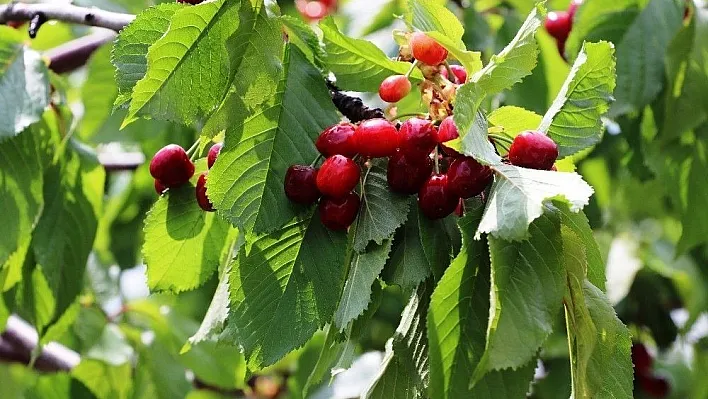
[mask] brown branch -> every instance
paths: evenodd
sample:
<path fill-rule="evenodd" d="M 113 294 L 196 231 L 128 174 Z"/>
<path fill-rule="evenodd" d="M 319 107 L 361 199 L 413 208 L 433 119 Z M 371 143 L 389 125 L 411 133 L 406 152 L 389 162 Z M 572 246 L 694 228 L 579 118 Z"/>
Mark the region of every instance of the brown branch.
<path fill-rule="evenodd" d="M 13 315 L 8 319 L 5 331 L 0 336 L 0 361 L 16 363 L 21 363 L 27 365 L 31 365 L 32 354 L 38 344 L 38 336 L 33 327 L 28 324 L 17 316 Z M 68 371 L 78 365 L 80 361 L 79 354 L 68 348 L 58 343 L 52 342 L 45 346 L 33 364 L 34 368 L 39 371 L 47 372 Z"/>
<path fill-rule="evenodd" d="M 113 41 L 116 36 L 115 32 L 108 30 L 101 30 L 97 32 L 68 42 L 43 53 L 50 60 L 49 69 L 59 74 L 71 72 L 80 67 L 86 64 L 91 55 L 102 45 Z"/>
<path fill-rule="evenodd" d="M 10 21 L 30 21 L 37 15 L 41 14 L 48 20 L 55 20 L 70 23 L 107 28 L 118 32 L 135 19 L 135 15 L 122 13 L 111 12 L 95 8 L 81 7 L 63 3 L 59 4 L 55 3 L 40 3 L 30 4 L 13 2 L 5 5 L 0 5 L 0 23 L 6 23 Z"/>

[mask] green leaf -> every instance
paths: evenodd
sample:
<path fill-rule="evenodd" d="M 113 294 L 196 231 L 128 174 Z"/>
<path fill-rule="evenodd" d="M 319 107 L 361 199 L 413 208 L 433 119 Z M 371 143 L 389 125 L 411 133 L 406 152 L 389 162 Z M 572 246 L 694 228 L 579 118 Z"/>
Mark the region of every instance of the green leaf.
<path fill-rule="evenodd" d="M 464 33 L 464 28 L 454 13 L 447 9 L 443 3 L 438 3 L 431 1 L 409 0 L 405 16 L 408 23 L 414 27 L 424 32 L 438 32 L 451 39 L 459 44 L 463 45 L 461 40 Z"/>
<path fill-rule="evenodd" d="M 116 86 L 113 79 L 114 73 L 114 68 L 110 61 L 110 53 L 111 49 L 108 45 L 98 49 L 91 57 L 87 65 L 88 75 L 86 80 L 81 89 L 81 99 L 84 106 L 84 111 L 79 129 L 79 135 L 84 141 L 92 137 L 106 122 L 111 115 L 112 107 L 117 94 Z"/>
<path fill-rule="evenodd" d="M 236 226 L 243 227 L 245 231 L 270 232 L 282 226 L 305 209 L 288 201 L 283 190 L 283 183 L 288 166 L 295 164 L 309 164 L 318 157 L 313 141 L 322 130 L 337 122 L 338 118 L 327 89 L 318 71 L 308 63 L 304 55 L 295 47 L 289 46 L 285 56 L 285 70 L 278 87 L 278 95 L 272 99 L 271 105 L 237 125 L 232 126 L 227 130 L 224 145 L 219 157 L 210 172 L 211 183 L 207 188 L 209 197 L 217 209 Z"/>
<path fill-rule="evenodd" d="M 495 178 L 483 218 L 479 226 L 477 237 L 486 232 L 497 238 L 514 241 L 529 238 L 528 225 L 544 213 L 544 203 L 551 199 L 559 199 L 568 204 L 572 212 L 578 212 L 588 203 L 593 190 L 579 174 L 528 169 L 509 165 L 497 165 L 493 167 L 495 174 Z"/>
<path fill-rule="evenodd" d="M 541 25 L 546 12 L 544 0 L 532 10 L 514 38 L 502 51 L 493 57 L 486 66 L 472 77 L 471 81 L 475 83 L 481 91 L 488 95 L 500 92 L 510 88 L 527 76 L 531 74 L 532 70 L 536 67 L 539 50 L 535 37 L 535 33 Z"/>
<path fill-rule="evenodd" d="M 491 125 L 504 128 L 504 133 L 510 137 L 514 137 L 523 131 L 534 130 L 540 124 L 542 117 L 534 112 L 521 108 L 513 106 L 504 106 L 495 110 L 488 115 L 488 121 Z"/>
<path fill-rule="evenodd" d="M 230 227 L 228 223 L 213 213 L 204 212 L 195 201 L 194 186 L 188 184 L 171 190 L 159 198 L 145 218 L 143 254 L 147 268 L 148 285 L 151 290 L 179 292 L 195 289 L 210 279 L 221 263 Z"/>
<path fill-rule="evenodd" d="M 562 262 L 563 244 L 560 232 L 560 221 L 557 215 L 547 212 L 530 226 L 530 236 L 528 240 L 519 242 L 511 242 L 492 237 L 489 238 L 492 270 L 492 281 L 491 300 L 496 306 L 492 306 L 487 336 L 487 345 L 483 360 L 477 368 L 475 381 L 486 371 L 522 367 L 534 359 L 539 349 L 551 332 L 554 319 L 560 309 L 565 288 L 565 275 Z"/>
<path fill-rule="evenodd" d="M 615 43 L 619 42 L 638 14 L 639 0 L 592 0 L 584 3 L 578 10 L 574 19 L 572 29 L 566 43 L 566 54 L 573 56 L 579 53 L 585 41 L 607 40 Z"/>
<path fill-rule="evenodd" d="M 488 124 L 485 115 L 479 111 L 479 107 L 484 99 L 484 95 L 477 90 L 476 86 L 471 82 L 460 87 L 457 92 L 457 97 L 454 116 L 453 117 L 460 134 L 460 140 L 458 145 L 450 145 L 463 152 L 466 155 L 471 156 L 481 163 L 488 165 L 501 164 L 501 158 L 496 152 L 494 146 L 487 138 L 488 130 Z"/>
<path fill-rule="evenodd" d="M 305 344 L 312 334 L 329 322 L 334 314 L 344 282 L 346 266 L 345 261 L 346 236 L 342 233 L 330 231 L 321 224 L 319 218 L 311 217 L 295 220 L 276 232 L 247 240 L 246 248 L 241 248 L 232 269 L 230 281 L 231 297 L 231 307 L 224 338 L 243 346 L 250 366 L 256 368 L 273 364 L 291 351 Z"/>
<path fill-rule="evenodd" d="M 0 98 L 0 141 L 16 135 L 32 124 L 40 120 L 42 114 L 49 103 L 49 85 L 47 68 L 40 55 L 36 52 L 27 48 L 23 45 L 21 35 L 14 29 L 4 26 L 0 26 L 0 93 L 4 93 Z"/>
<path fill-rule="evenodd" d="M 147 55 L 149 47 L 162 37 L 169 27 L 170 21 L 175 12 L 181 8 L 180 4 L 173 3 L 171 4 L 161 4 L 147 9 L 137 15 L 136 19 L 121 31 L 112 48 L 111 61 L 115 68 L 115 79 L 118 91 L 118 95 L 114 103 L 114 110 L 130 102 L 135 84 L 145 77 L 147 69 Z"/>
<path fill-rule="evenodd" d="M 586 43 L 577 58 L 561 90 L 539 125 L 538 130 L 545 132 L 558 144 L 560 158 L 574 154 L 599 142 L 603 131 L 601 117 L 608 111 L 615 85 L 615 67 L 614 48 L 612 44 L 607 42 Z"/>
<path fill-rule="evenodd" d="M 686 184 L 685 204 L 682 209 L 682 216 L 681 218 L 683 227 L 681 236 L 677 250 L 680 253 L 688 250 L 701 243 L 708 241 L 705 232 L 705 227 L 708 222 L 708 216 L 703 212 L 697 210 L 705 209 L 708 204 L 708 185 L 705 180 L 705 172 L 708 167 L 708 156 L 706 145 L 701 142 L 696 142 L 693 156 L 690 163 L 690 167 Z"/>
<path fill-rule="evenodd" d="M 420 398 L 427 387 L 428 371 L 428 352 L 426 332 L 426 317 L 428 310 L 432 285 L 428 282 L 420 285 L 411 297 L 402 314 L 402 318 L 393 337 L 386 344 L 386 352 L 379 369 L 374 379 L 361 395 L 361 399 L 378 398 L 384 399 L 395 398 Z"/>
<path fill-rule="evenodd" d="M 585 279 L 587 265 L 585 261 L 585 242 L 573 232 L 564 226 L 562 230 L 563 244 L 563 259 L 567 272 L 567 293 L 564 299 L 568 329 L 573 390 L 573 397 L 582 398 L 633 398 L 633 368 L 630 356 L 631 338 L 628 330 L 615 314 L 614 310 L 602 292 Z"/>
<path fill-rule="evenodd" d="M 669 44 L 671 40 L 682 25 L 683 13 L 686 6 L 685 1 L 679 0 L 652 0 L 635 20 L 617 46 L 617 86 L 614 92 L 617 101 L 612 105 L 611 114 L 616 115 L 641 111 L 646 105 L 650 104 L 663 88 L 665 70 L 664 61 Z M 651 36 L 651 40 L 646 39 Z"/>
<path fill-rule="evenodd" d="M 226 46 L 227 40 L 238 28 L 240 0 L 219 0 L 188 7 L 183 7 L 175 12 L 171 19 L 168 31 L 149 47 L 147 55 L 147 69 L 144 77 L 135 84 L 128 113 L 123 123 L 123 127 L 143 116 L 191 125 L 203 122 L 216 108 L 223 98 L 234 74 L 231 70 L 231 62 Z"/>
<path fill-rule="evenodd" d="M 301 50 L 311 64 L 315 65 L 319 68 L 323 68 L 325 53 L 324 48 L 320 45 L 320 40 L 310 26 L 298 18 L 287 15 L 279 17 L 288 35 L 289 40 Z"/>
<path fill-rule="evenodd" d="M 583 212 L 573 213 L 564 206 L 558 206 L 558 210 L 561 218 L 561 222 L 564 229 L 569 229 L 582 240 L 584 247 L 584 255 L 587 265 L 587 278 L 591 284 L 603 291 L 604 291 L 606 282 L 605 269 L 606 266 L 594 235 L 587 218 Z"/>
<path fill-rule="evenodd" d="M 382 160 L 372 161 L 372 167 L 366 171 L 364 185 L 362 189 L 362 204 L 355 231 L 354 249 L 359 252 L 363 252 L 372 240 L 379 245 L 386 239 L 391 237 L 396 230 L 405 222 L 408 216 L 410 202 L 407 196 L 394 193 L 390 190 L 387 181 L 386 162 Z"/>
<path fill-rule="evenodd" d="M 354 253 L 348 276 L 344 288 L 334 319 L 335 325 L 340 331 L 347 327 L 350 322 L 360 316 L 368 308 L 371 298 L 372 290 L 372 286 L 383 269 L 389 256 L 391 250 L 392 240 L 388 239 L 379 244 L 371 244 L 366 252 L 362 253 Z"/>
<path fill-rule="evenodd" d="M 458 44 L 457 46 L 453 40 L 441 33 L 437 32 L 427 32 L 426 34 L 435 40 L 449 51 L 460 63 L 468 73 L 469 76 L 482 69 L 481 52 L 467 50 L 464 44 Z"/>
<path fill-rule="evenodd" d="M 326 51 L 325 64 L 337 79 L 337 86 L 346 90 L 369 92 L 377 92 L 382 81 L 389 76 L 397 74 L 405 74 L 411 67 L 410 63 L 390 60 L 375 44 L 365 40 L 347 37 L 340 32 L 332 18 L 324 18 L 319 25 L 323 32 Z M 411 80 L 418 81 L 423 79 L 421 71 L 416 68 L 411 75 Z"/>
<path fill-rule="evenodd" d="M 206 313 L 203 318 L 198 330 L 189 338 L 189 342 L 183 347 L 182 351 L 188 350 L 193 345 L 207 340 L 214 336 L 218 336 L 223 330 L 228 315 L 230 300 L 229 291 L 230 293 L 229 278 L 231 271 L 232 265 L 228 264 L 220 273 L 218 285 Z"/>

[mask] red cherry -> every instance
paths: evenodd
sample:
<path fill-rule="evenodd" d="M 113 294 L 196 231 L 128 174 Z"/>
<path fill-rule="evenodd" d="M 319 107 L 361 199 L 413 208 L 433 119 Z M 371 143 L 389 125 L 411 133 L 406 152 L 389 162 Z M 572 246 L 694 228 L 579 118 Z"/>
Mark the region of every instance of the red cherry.
<path fill-rule="evenodd" d="M 454 195 L 461 198 L 470 198 L 483 192 L 493 179 L 493 171 L 488 167 L 480 164 L 474 158 L 468 157 L 462 157 L 455 160 L 450 166 L 447 172 L 449 190 Z"/>
<path fill-rule="evenodd" d="M 348 157 L 352 157 L 358 153 L 354 140 L 354 136 L 356 128 L 353 124 L 343 122 L 326 129 L 321 133 L 316 142 L 316 147 L 321 154 L 327 157 L 338 154 Z"/>
<path fill-rule="evenodd" d="M 467 72 L 465 68 L 459 65 L 451 65 L 450 68 L 457 79 L 457 83 L 462 84 L 466 83 L 467 77 Z"/>
<path fill-rule="evenodd" d="M 572 0 L 570 3 L 567 11 L 571 20 L 571 25 L 578 8 L 581 4 L 582 4 L 583 0 Z"/>
<path fill-rule="evenodd" d="M 392 191 L 409 195 L 417 193 L 430 176 L 433 170 L 433 162 L 428 155 L 421 156 L 409 155 L 399 151 L 389 158 L 387 173 L 387 181 Z"/>
<path fill-rule="evenodd" d="M 314 203 L 319 199 L 320 193 L 317 187 L 316 179 L 319 172 L 314 167 L 302 165 L 291 165 L 286 172 L 284 187 L 285 193 L 288 199 L 296 203 L 307 205 Z"/>
<path fill-rule="evenodd" d="M 416 32 L 411 35 L 410 42 L 411 50 L 414 58 L 427 65 L 437 65 L 445 61 L 449 52 L 436 41 L 425 34 L 421 32 Z"/>
<path fill-rule="evenodd" d="M 206 0 L 176 0 L 178 4 L 179 3 L 194 5 L 202 3 L 202 2 Z"/>
<path fill-rule="evenodd" d="M 150 173 L 155 179 L 160 180 L 166 187 L 176 187 L 185 184 L 194 175 L 195 167 L 182 147 L 175 144 L 171 144 L 164 147 L 155 154 L 150 163 Z"/>
<path fill-rule="evenodd" d="M 206 212 L 214 212 L 214 208 L 206 193 L 207 190 L 206 185 L 208 172 L 204 172 L 199 175 L 196 186 L 195 192 L 198 205 Z"/>
<path fill-rule="evenodd" d="M 409 94 L 411 90 L 411 83 L 407 77 L 403 75 L 394 75 L 385 79 L 381 84 L 379 88 L 379 96 L 384 102 L 395 103 L 399 101 Z"/>
<path fill-rule="evenodd" d="M 398 147 L 398 132 L 392 123 L 384 119 L 377 118 L 364 121 L 357 127 L 355 134 L 355 143 L 361 155 L 368 157 L 385 157 L 393 155 L 396 151 Z"/>
<path fill-rule="evenodd" d="M 168 187 L 161 183 L 159 180 L 155 179 L 154 182 L 154 186 L 155 190 L 158 195 L 162 195 L 164 192 L 168 190 Z"/>
<path fill-rule="evenodd" d="M 659 376 L 645 375 L 639 375 L 638 378 L 639 384 L 643 392 L 647 394 L 652 397 L 659 398 L 664 398 L 668 396 L 670 389 L 670 385 L 667 379 L 663 377 Z"/>
<path fill-rule="evenodd" d="M 341 198 L 335 198 L 325 197 L 320 201 L 319 208 L 319 212 L 320 218 L 324 226 L 331 230 L 346 230 L 355 220 L 359 210 L 360 204 L 359 196 L 354 193 L 350 193 Z"/>
<path fill-rule="evenodd" d="M 438 129 L 437 142 L 442 146 L 445 153 L 452 156 L 460 156 L 461 154 L 455 150 L 443 144 L 446 142 L 459 138 L 459 132 L 454 121 L 452 116 L 449 116 L 443 120 Z"/>
<path fill-rule="evenodd" d="M 334 198 L 342 198 L 349 194 L 356 186 L 359 181 L 360 175 L 360 170 L 358 165 L 351 159 L 341 155 L 334 155 L 325 160 L 317 174 L 316 181 L 317 187 L 322 194 Z"/>
<path fill-rule="evenodd" d="M 508 157 L 510 162 L 514 165 L 533 169 L 546 170 L 551 170 L 559 154 L 557 144 L 542 132 L 527 131 L 518 135 L 513 141 L 510 147 Z"/>
<path fill-rule="evenodd" d="M 220 153 L 223 147 L 223 143 L 217 143 L 212 146 L 208 152 L 207 160 L 208 168 L 211 169 L 216 160 Z"/>
<path fill-rule="evenodd" d="M 329 9 L 333 9 L 337 7 L 337 0 L 320 0 L 320 4 L 321 3 L 326 7 Z"/>
<path fill-rule="evenodd" d="M 464 199 L 460 198 L 457 206 L 454 212 L 456 216 L 461 217 L 465 216 L 464 215 Z"/>
<path fill-rule="evenodd" d="M 449 80 L 449 74 L 447 69 L 445 66 L 441 66 L 439 69 L 440 72 L 439 72 L 444 78 Z"/>
<path fill-rule="evenodd" d="M 410 155 L 428 155 L 434 149 L 437 144 L 437 139 L 438 133 L 436 128 L 430 121 L 418 118 L 411 118 L 404 122 L 401 127 L 399 133 L 399 142 L 400 150 Z"/>
<path fill-rule="evenodd" d="M 447 175 L 433 175 L 426 181 L 419 191 L 418 200 L 419 207 L 425 216 L 432 220 L 443 218 L 451 214 L 456 208 L 459 202 L 459 197 L 457 197 L 450 192 Z"/>
<path fill-rule="evenodd" d="M 568 11 L 557 11 L 555 12 L 549 12 L 545 22 L 545 27 L 548 33 L 559 41 L 565 42 L 570 32 L 572 25 L 572 20 Z"/>
<path fill-rule="evenodd" d="M 328 15 L 329 10 L 326 4 L 321 1 L 295 0 L 296 7 L 300 13 L 306 20 L 310 21 L 315 21 L 319 20 L 323 18 Z"/>
<path fill-rule="evenodd" d="M 652 366 L 653 360 L 647 349 L 643 344 L 639 343 L 633 343 L 631 350 L 631 356 L 635 371 L 639 375 L 643 375 L 650 374 Z"/>

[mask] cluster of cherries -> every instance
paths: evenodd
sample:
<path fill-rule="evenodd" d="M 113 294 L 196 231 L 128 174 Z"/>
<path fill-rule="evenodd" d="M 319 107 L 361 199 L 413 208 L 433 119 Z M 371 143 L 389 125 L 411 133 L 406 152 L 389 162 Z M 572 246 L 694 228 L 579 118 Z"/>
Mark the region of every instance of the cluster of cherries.
<path fill-rule="evenodd" d="M 583 0 L 572 0 L 567 10 L 565 11 L 557 11 L 549 12 L 545 21 L 545 29 L 551 36 L 555 38 L 558 49 L 562 56 L 565 52 L 565 43 L 571 31 L 575 14 L 582 1 Z"/>
<path fill-rule="evenodd" d="M 653 358 L 644 345 L 640 343 L 634 343 L 631 348 L 631 355 L 634 366 L 635 380 L 639 389 L 646 394 L 658 398 L 664 398 L 668 396 L 670 389 L 669 381 L 665 377 L 657 376 L 652 370 Z"/>
<path fill-rule="evenodd" d="M 179 187 L 187 183 L 193 177 L 195 170 L 195 166 L 184 148 L 176 144 L 169 144 L 161 149 L 153 156 L 149 167 L 151 175 L 155 179 L 154 184 L 155 189 L 158 195 L 161 195 L 169 189 Z M 208 171 L 200 174 L 197 180 L 195 191 L 196 200 L 201 209 L 208 212 L 214 212 L 213 205 L 206 195 L 206 184 L 208 175 Z M 207 160 L 208 168 L 211 169 L 219 154 L 224 144 L 218 143 L 212 146 L 208 153 Z"/>
<path fill-rule="evenodd" d="M 309 22 L 317 21 L 325 17 L 337 9 L 337 0 L 295 0 L 295 5 L 299 13 Z"/>

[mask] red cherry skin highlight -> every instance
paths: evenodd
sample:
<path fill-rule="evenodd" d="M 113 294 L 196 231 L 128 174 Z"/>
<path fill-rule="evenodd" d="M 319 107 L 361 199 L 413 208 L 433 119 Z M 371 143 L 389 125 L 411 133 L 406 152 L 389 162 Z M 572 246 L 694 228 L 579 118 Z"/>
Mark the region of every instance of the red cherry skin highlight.
<path fill-rule="evenodd" d="M 446 49 L 436 41 L 422 32 L 414 32 L 410 38 L 410 46 L 414 58 L 427 65 L 437 65 L 445 61 L 449 52 Z"/>
<path fill-rule="evenodd" d="M 355 220 L 359 210 L 360 204 L 359 196 L 354 193 L 350 193 L 341 198 L 335 198 L 325 197 L 320 201 L 319 208 L 320 219 L 324 226 L 331 230 L 338 231 L 346 230 Z"/>
<path fill-rule="evenodd" d="M 317 188 L 323 195 L 334 198 L 342 198 L 348 195 L 356 186 L 359 181 L 360 175 L 360 171 L 359 167 L 352 159 L 339 155 L 333 155 L 325 160 L 317 174 L 316 179 Z"/>
<path fill-rule="evenodd" d="M 360 154 L 366 157 L 371 157 L 375 158 L 391 156 L 395 153 L 398 147 L 398 132 L 395 126 L 390 122 L 384 119 L 377 118 L 364 121 L 357 127 L 355 134 L 355 142 Z"/>
<path fill-rule="evenodd" d="M 160 180 L 161 183 L 170 188 L 179 186 L 185 184 L 193 175 L 196 168 L 185 151 L 181 146 L 174 144 L 169 144 L 161 149 L 155 154 L 150 163 L 150 172 L 153 178 Z"/>
<path fill-rule="evenodd" d="M 355 142 L 354 136 L 356 128 L 353 124 L 343 122 L 329 127 L 322 132 L 316 141 L 315 145 L 319 152 L 326 157 L 339 154 L 348 157 L 354 157 L 358 152 Z"/>
<path fill-rule="evenodd" d="M 284 188 L 286 196 L 290 201 L 304 205 L 309 205 L 317 201 L 321 195 L 317 187 L 316 181 L 318 170 L 313 167 L 304 165 L 292 165 L 287 170 L 284 183 Z"/>

